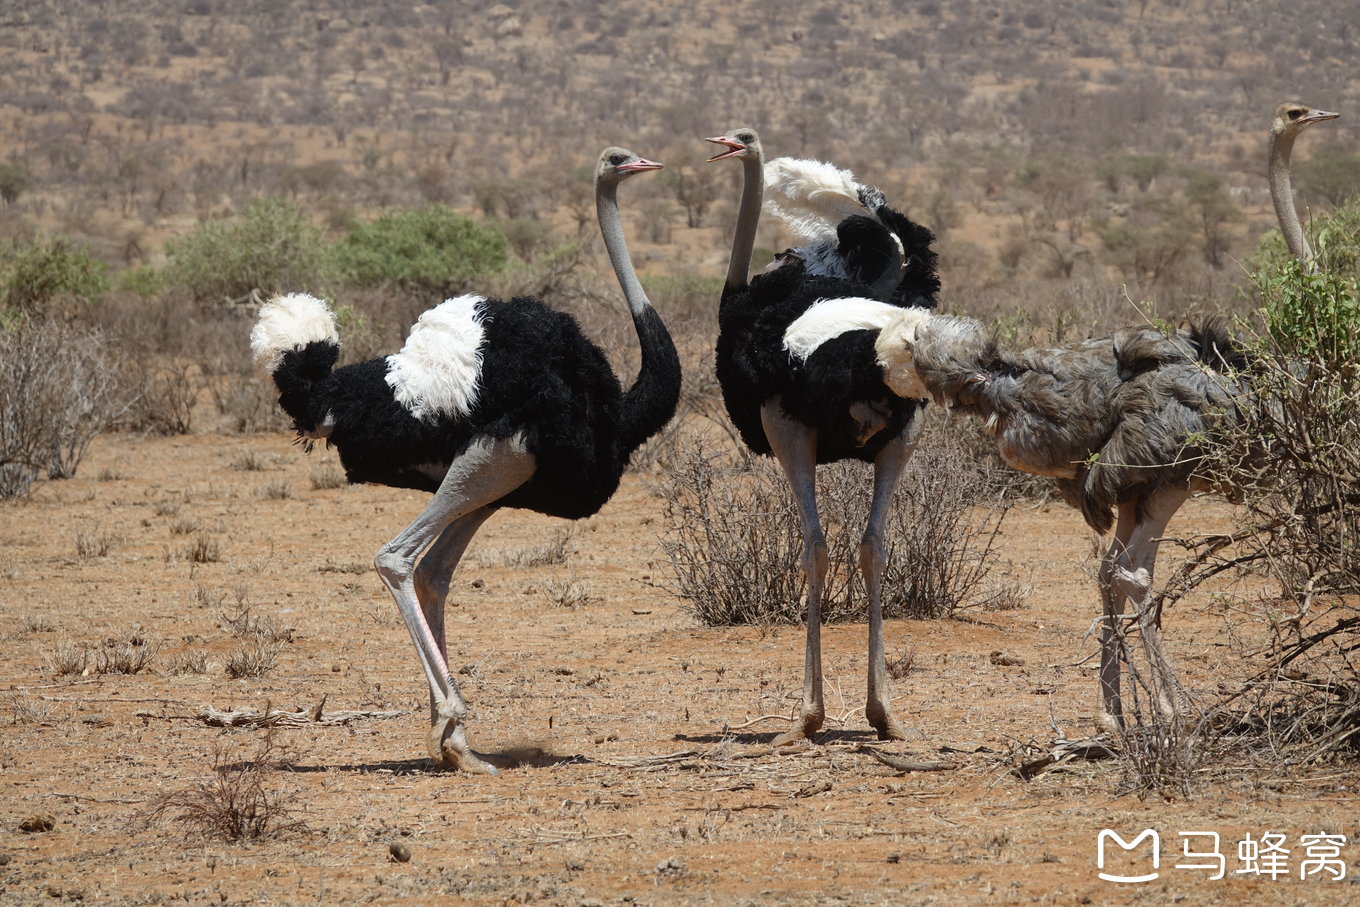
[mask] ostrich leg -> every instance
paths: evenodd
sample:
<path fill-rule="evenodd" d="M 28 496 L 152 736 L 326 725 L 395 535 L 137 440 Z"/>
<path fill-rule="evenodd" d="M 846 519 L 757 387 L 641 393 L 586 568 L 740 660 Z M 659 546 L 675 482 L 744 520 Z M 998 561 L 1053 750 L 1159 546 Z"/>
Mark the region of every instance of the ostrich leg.
<path fill-rule="evenodd" d="M 905 730 L 893 714 L 888 701 L 889 684 L 887 678 L 882 621 L 882 575 L 885 559 L 884 528 L 892 497 L 901 474 L 915 446 L 919 431 L 918 426 L 883 449 L 874 461 L 874 488 L 867 527 L 859 549 L 860 567 L 865 581 L 868 598 L 869 620 L 868 643 L 869 658 L 865 715 L 880 740 L 905 739 Z"/>
<path fill-rule="evenodd" d="M 1154 607 L 1152 594 L 1157 548 L 1172 517 L 1189 496 L 1188 490 L 1164 486 L 1142 501 L 1143 518 L 1135 526 L 1127 550 L 1127 567 L 1116 570 L 1116 580 L 1136 609 L 1142 643 L 1148 659 L 1155 706 L 1161 720 L 1174 720 L 1185 696 L 1163 646 L 1159 609 Z"/>
<path fill-rule="evenodd" d="M 432 704 L 431 754 L 436 763 L 469 771 L 494 774 L 496 770 L 473 753 L 466 743 L 464 725 L 467 707 L 449 672 L 443 652 L 442 632 L 437 637 L 425 617 L 426 608 L 416 594 L 416 564 L 421 553 L 450 529 L 450 536 L 441 544 L 435 544 L 436 554 L 461 553 L 484 517 L 478 515 L 533 476 L 536 461 L 518 441 L 485 439 L 474 443 L 452 463 L 437 493 L 416 519 L 383 547 L 375 558 L 377 572 L 392 594 L 416 648 L 429 685 Z M 431 600 L 429 607 L 442 631 L 442 607 Z M 434 588 L 442 571 L 433 567 L 426 577 Z"/>
<path fill-rule="evenodd" d="M 1160 616 L 1152 606 L 1152 585 L 1158 544 L 1171 518 L 1188 497 L 1188 491 L 1167 487 L 1159 490 L 1141 501 L 1129 501 L 1119 505 L 1115 537 L 1100 567 L 1099 578 L 1104 614 L 1100 677 L 1105 722 L 1111 730 L 1123 729 L 1121 694 L 1122 634 L 1118 626 L 1127 601 L 1132 601 L 1136 608 L 1143 645 L 1148 658 L 1154 697 L 1159 714 L 1164 717 L 1174 716 L 1181 694 L 1179 685 L 1162 645 Z"/>
<path fill-rule="evenodd" d="M 1113 733 L 1123 729 L 1121 689 L 1122 651 L 1124 646 L 1122 629 L 1119 625 L 1123 615 L 1126 596 L 1117 583 L 1116 574 L 1122 558 L 1126 557 L 1129 543 L 1136 524 L 1136 503 L 1131 502 L 1119 505 L 1114 537 L 1100 565 L 1098 579 L 1102 603 L 1100 682 L 1102 697 L 1102 724 Z"/>
<path fill-rule="evenodd" d="M 765 432 L 774 453 L 789 481 L 800 515 L 803 543 L 802 567 L 806 577 L 806 645 L 802 704 L 797 726 L 774 739 L 775 747 L 810 738 L 821 727 L 825 717 L 820 639 L 821 605 L 829 562 L 827 544 L 819 522 L 816 501 L 816 435 L 813 430 L 787 417 L 780 408 L 779 399 L 764 404 L 761 414 Z"/>

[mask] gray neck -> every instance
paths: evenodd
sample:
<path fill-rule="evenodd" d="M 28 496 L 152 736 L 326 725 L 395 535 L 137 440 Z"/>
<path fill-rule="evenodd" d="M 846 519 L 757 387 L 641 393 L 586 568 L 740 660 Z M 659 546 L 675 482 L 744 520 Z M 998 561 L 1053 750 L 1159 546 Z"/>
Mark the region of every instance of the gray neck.
<path fill-rule="evenodd" d="M 606 250 L 631 312 L 635 317 L 651 307 L 650 303 L 632 265 L 621 223 L 617 201 L 617 183 L 600 181 L 596 186 L 597 215 Z"/>
<path fill-rule="evenodd" d="M 726 283 L 728 289 L 747 287 L 750 266 L 763 199 L 763 153 L 741 159 L 744 174 L 742 194 Z"/>
<path fill-rule="evenodd" d="M 1290 160 L 1295 137 L 1291 135 L 1279 135 L 1272 133 L 1270 147 L 1269 180 L 1272 199 L 1279 224 L 1289 251 L 1298 261 L 1303 262 L 1308 273 L 1314 273 L 1316 269 L 1313 253 L 1309 245 L 1294 204 L 1290 172 Z"/>

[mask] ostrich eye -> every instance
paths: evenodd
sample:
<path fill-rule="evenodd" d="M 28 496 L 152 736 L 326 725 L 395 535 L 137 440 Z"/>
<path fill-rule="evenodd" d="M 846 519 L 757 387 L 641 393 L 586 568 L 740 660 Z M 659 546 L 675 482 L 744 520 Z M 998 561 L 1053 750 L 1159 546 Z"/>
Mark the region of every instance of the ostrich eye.
<path fill-rule="evenodd" d="M 1296 120 L 1302 115 L 1303 111 L 1299 109 L 1295 108 L 1290 110 L 1288 114 L 1289 119 Z"/>
<path fill-rule="evenodd" d="M 737 135 L 738 140 L 744 143 L 749 143 L 753 141 L 755 137 L 750 133 L 744 132 Z"/>
<path fill-rule="evenodd" d="M 624 163 L 626 159 L 622 154 L 615 154 L 610 157 L 609 161 L 612 166 L 618 166 Z"/>

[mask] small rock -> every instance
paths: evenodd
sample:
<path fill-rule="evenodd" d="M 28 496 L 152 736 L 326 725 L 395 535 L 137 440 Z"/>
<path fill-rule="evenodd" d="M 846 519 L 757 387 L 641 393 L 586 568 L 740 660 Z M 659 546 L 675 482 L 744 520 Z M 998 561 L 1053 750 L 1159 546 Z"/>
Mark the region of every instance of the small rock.
<path fill-rule="evenodd" d="M 12 855 L 5 853 L 0 853 L 0 866 L 5 866 L 9 864 L 12 860 Z"/>
<path fill-rule="evenodd" d="M 658 863 L 654 870 L 657 875 L 678 875 L 684 871 L 685 867 L 683 861 L 678 858 L 672 857 Z"/>
<path fill-rule="evenodd" d="M 410 850 L 404 843 L 398 842 L 393 842 L 389 847 L 389 853 L 392 861 L 402 863 L 406 863 L 410 861 L 412 855 Z"/>
<path fill-rule="evenodd" d="M 992 664 L 1006 666 L 1016 666 L 1024 664 L 1024 660 L 1018 656 L 1010 655 L 999 650 L 990 653 L 989 659 Z"/>

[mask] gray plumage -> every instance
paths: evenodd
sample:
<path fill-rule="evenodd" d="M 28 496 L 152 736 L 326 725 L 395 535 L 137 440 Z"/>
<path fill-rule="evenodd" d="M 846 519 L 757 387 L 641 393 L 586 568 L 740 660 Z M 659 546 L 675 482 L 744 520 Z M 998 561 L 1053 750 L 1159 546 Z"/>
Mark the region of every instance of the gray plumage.
<path fill-rule="evenodd" d="M 1111 727 L 1123 726 L 1120 680 L 1122 617 L 1126 602 L 1135 604 L 1140 634 L 1152 668 L 1149 677 L 1160 714 L 1174 717 L 1183 694 L 1161 643 L 1160 615 L 1151 598 L 1157 546 L 1172 516 L 1192 493 L 1207 486 L 1198 472 L 1204 444 L 1222 418 L 1232 418 L 1243 360 L 1220 323 L 1167 333 L 1149 326 L 1126 328 L 1106 338 L 1053 349 L 1002 351 L 976 320 L 952 316 L 932 316 L 922 319 L 903 318 L 881 330 L 875 350 L 887 384 L 901 396 L 929 394 L 942 403 L 981 416 L 997 440 L 1002 457 L 1016 469 L 1052 477 L 1065 498 L 1098 532 L 1116 531 L 1098 572 L 1103 614 L 1100 678 L 1104 711 Z"/>
<path fill-rule="evenodd" d="M 1226 354 L 1227 337 L 1217 325 L 1166 334 L 1153 327 L 1127 327 L 1108 337 L 1057 349 L 1001 350 L 977 321 L 953 316 L 937 316 L 920 324 L 914 344 L 914 365 L 925 387 L 938 401 L 982 417 L 997 440 L 1002 458 L 1016 469 L 1054 478 L 1066 501 L 1081 509 L 1086 521 L 1102 534 L 1112 528 L 1114 508 L 1121 502 L 1137 498 L 1170 484 L 1188 488 L 1203 485 L 1195 473 L 1204 437 L 1220 414 L 1231 411 L 1234 379 L 1210 366 Z"/>

